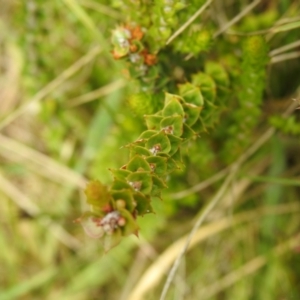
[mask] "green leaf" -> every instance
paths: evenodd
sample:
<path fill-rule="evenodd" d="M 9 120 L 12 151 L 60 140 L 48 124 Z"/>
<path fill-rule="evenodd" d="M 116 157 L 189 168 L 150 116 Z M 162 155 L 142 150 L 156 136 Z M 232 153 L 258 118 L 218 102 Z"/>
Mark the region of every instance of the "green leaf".
<path fill-rule="evenodd" d="M 153 102 L 153 100 L 150 93 L 143 92 L 139 92 L 141 93 L 134 94 L 129 97 L 127 101 L 132 111 L 136 114 L 140 116 L 142 116 L 146 114 L 150 114 L 154 112 L 154 108 L 152 104 Z M 137 45 L 138 45 L 138 43 L 134 43 Z"/>
<path fill-rule="evenodd" d="M 196 134 L 197 135 L 201 132 L 205 131 L 205 128 L 201 119 L 202 118 L 198 118 L 196 122 L 197 123 L 194 123 L 191 127 L 191 128 Z"/>
<path fill-rule="evenodd" d="M 169 140 L 164 132 L 159 132 L 159 133 L 153 136 L 148 140 L 146 144 L 146 148 L 155 156 L 156 154 L 161 152 L 166 153 L 168 153 L 171 149 L 170 141 Z"/>
<path fill-rule="evenodd" d="M 181 104 L 180 103 L 180 98 L 177 96 L 170 94 L 166 93 L 165 104 L 164 108 L 162 112 L 163 116 L 167 117 L 170 116 L 175 116 L 179 115 L 183 117 L 184 115 L 184 111 Z"/>
<path fill-rule="evenodd" d="M 196 137 L 196 133 L 191 129 L 191 127 L 186 124 L 184 124 L 183 129 L 183 133 L 182 138 L 190 139 L 191 138 Z"/>
<path fill-rule="evenodd" d="M 168 187 L 163 179 L 156 175 L 152 175 L 153 185 L 155 185 L 157 188 L 162 189 L 168 188 Z"/>
<path fill-rule="evenodd" d="M 151 201 L 150 196 L 145 195 L 139 192 L 135 192 L 133 195 L 134 198 L 137 205 L 136 204 L 136 209 L 139 215 L 143 215 L 148 213 L 152 213 L 153 211 L 151 204 Z"/>
<path fill-rule="evenodd" d="M 217 94 L 222 97 L 226 95 L 228 92 L 229 82 L 229 78 L 227 73 L 223 67 L 223 66 L 217 63 L 213 62 L 210 61 L 205 64 L 205 72 L 213 78 L 217 85 Z"/>
<path fill-rule="evenodd" d="M 167 186 L 164 181 L 157 176 L 156 175 L 152 175 L 153 186 L 152 188 L 151 195 L 157 197 L 161 198 L 161 190 L 167 188 Z"/>
<path fill-rule="evenodd" d="M 134 157 L 135 155 L 139 155 L 143 157 L 143 156 L 147 157 L 151 155 L 151 152 L 144 147 L 136 145 L 137 144 L 131 144 L 130 147 L 130 157 Z"/>
<path fill-rule="evenodd" d="M 198 73 L 193 75 L 192 78 L 192 84 L 199 87 L 205 101 L 206 100 L 214 102 L 216 95 L 216 85 L 213 79 L 208 75 L 204 73 L 200 72 Z"/>
<path fill-rule="evenodd" d="M 152 187 L 152 179 L 150 173 L 151 172 L 142 171 L 140 172 L 136 172 L 129 175 L 127 179 L 129 184 L 134 191 L 139 192 L 146 194 L 150 194 Z"/>
<path fill-rule="evenodd" d="M 197 106 L 203 106 L 204 103 L 202 94 L 201 93 L 199 88 L 194 85 L 190 83 L 187 83 L 179 85 L 179 89 L 180 95 L 184 98 L 185 102 L 191 103 Z"/>
<path fill-rule="evenodd" d="M 172 160 L 173 158 L 176 162 L 178 169 L 183 169 L 185 166 L 182 160 L 182 157 L 180 147 L 177 152 L 172 156 Z"/>
<path fill-rule="evenodd" d="M 132 194 L 132 190 L 130 189 L 126 189 L 128 190 L 111 190 L 111 194 L 114 199 L 116 204 L 118 208 L 125 208 L 132 213 L 136 206 L 136 204 Z M 123 206 L 121 201 L 125 202 Z"/>
<path fill-rule="evenodd" d="M 180 144 L 181 144 L 183 140 L 180 138 L 176 136 L 169 134 L 167 136 L 169 140 L 171 145 L 171 149 L 169 153 L 167 153 L 171 156 L 177 151 L 180 146 Z"/>
<path fill-rule="evenodd" d="M 166 134 L 172 134 L 177 136 L 181 136 L 183 131 L 183 120 L 182 116 L 181 116 L 177 115 L 179 116 L 166 117 L 161 120 L 160 127 Z"/>
<path fill-rule="evenodd" d="M 145 159 L 138 155 L 135 155 L 130 161 L 127 166 L 127 169 L 132 172 L 141 171 L 151 171 L 151 169 L 149 165 Z"/>
<path fill-rule="evenodd" d="M 167 166 L 167 159 L 166 157 L 156 156 L 151 156 L 147 158 L 146 159 L 149 164 L 152 171 L 156 174 L 162 176 L 166 174 Z"/>
<path fill-rule="evenodd" d="M 164 106 L 165 106 L 171 101 L 176 100 L 180 102 L 183 100 L 180 96 L 174 94 L 166 93 L 165 94 L 165 101 Z"/>
<path fill-rule="evenodd" d="M 158 133 L 157 132 L 156 130 L 147 130 L 145 131 L 141 134 L 137 140 L 139 141 L 140 140 L 147 140 L 154 135 Z"/>
<path fill-rule="evenodd" d="M 177 160 L 175 160 L 172 158 L 168 158 L 167 163 L 167 173 L 170 173 L 176 170 L 180 169 L 176 161 Z"/>
<path fill-rule="evenodd" d="M 95 180 L 88 183 L 86 189 L 85 188 L 85 193 L 87 198 L 87 202 L 92 205 L 95 206 L 100 207 L 104 206 L 108 204 L 110 200 L 110 194 L 109 194 L 107 186 L 103 185 L 99 180 Z"/>
<path fill-rule="evenodd" d="M 157 115 L 147 115 L 145 116 L 144 116 L 146 123 L 148 129 L 151 130 L 158 130 L 159 128 L 160 123 L 162 119 L 162 117 Z"/>
<path fill-rule="evenodd" d="M 203 108 L 190 103 L 187 103 L 183 104 L 183 105 L 185 113 L 185 123 L 190 126 L 192 126 L 198 119 L 200 115 L 200 113 Z"/>
<path fill-rule="evenodd" d="M 123 169 L 109 169 L 109 171 L 113 174 L 114 178 L 118 178 L 121 179 L 126 180 L 126 179 L 131 172 L 127 170 Z"/>
<path fill-rule="evenodd" d="M 131 189 L 131 186 L 126 182 L 128 181 L 124 180 L 118 178 L 115 178 L 112 184 L 111 189 L 112 190 L 116 190 Z"/>

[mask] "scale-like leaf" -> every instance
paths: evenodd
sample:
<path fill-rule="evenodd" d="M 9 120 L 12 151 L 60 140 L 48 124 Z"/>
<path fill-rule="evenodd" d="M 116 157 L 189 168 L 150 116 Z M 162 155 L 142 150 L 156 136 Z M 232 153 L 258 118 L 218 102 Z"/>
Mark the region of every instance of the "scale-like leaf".
<path fill-rule="evenodd" d="M 131 189 L 126 189 L 128 190 L 111 190 L 111 194 L 117 204 L 118 200 L 119 202 L 123 201 L 124 203 L 123 208 L 126 208 L 128 211 L 133 212 L 134 208 L 135 210 L 136 203 L 133 197 L 133 194 Z M 120 209 L 120 206 L 119 207 Z"/>
<path fill-rule="evenodd" d="M 166 117 L 161 120 L 160 127 L 161 130 L 168 134 L 171 134 L 177 136 L 181 136 L 183 131 L 183 117 L 180 115 L 176 115 L 178 116 Z"/>
<path fill-rule="evenodd" d="M 88 183 L 86 189 L 85 188 L 85 193 L 87 198 L 87 202 L 92 205 L 94 206 L 101 207 L 109 203 L 110 199 L 110 196 L 107 187 L 104 185 L 98 180 L 95 180 Z"/>
<path fill-rule="evenodd" d="M 180 103 L 180 99 L 178 96 L 166 93 L 166 103 L 164 108 L 162 111 L 163 116 L 166 117 L 170 117 L 179 115 L 183 117 L 184 115 L 184 111 L 181 104 Z"/>
<path fill-rule="evenodd" d="M 115 179 L 116 178 L 117 178 L 121 179 L 126 180 L 126 179 L 131 172 L 127 170 L 123 169 L 109 169 L 113 175 Z"/>
<path fill-rule="evenodd" d="M 131 144 L 130 147 L 130 156 L 131 158 L 135 156 L 136 155 L 141 155 L 142 157 L 146 157 L 151 156 L 151 152 L 147 149 L 145 147 L 139 146 L 135 144 Z"/>
<path fill-rule="evenodd" d="M 156 155 L 156 154 L 161 152 L 166 153 L 168 153 L 171 149 L 170 141 L 169 140 L 164 132 L 159 132 L 159 133 L 153 136 L 147 141 L 146 146 L 148 150 L 153 154 L 151 155 Z"/>
<path fill-rule="evenodd" d="M 152 186 L 152 179 L 150 173 L 151 172 L 147 172 L 144 171 L 140 172 L 135 172 L 129 175 L 127 179 L 129 184 L 133 189 L 134 191 L 139 192 L 146 194 L 148 194 L 151 192 Z"/>
<path fill-rule="evenodd" d="M 179 90 L 180 94 L 183 98 L 185 102 L 195 104 L 193 105 L 199 106 L 203 106 L 204 103 L 202 94 L 201 93 L 199 88 L 194 85 L 190 83 L 187 83 L 179 85 Z"/>
<path fill-rule="evenodd" d="M 130 172 L 143 171 L 151 171 L 151 169 L 149 165 L 145 159 L 138 155 L 135 155 L 130 161 L 127 166 L 127 170 L 132 171 Z"/>
<path fill-rule="evenodd" d="M 152 213 L 153 211 L 152 207 L 150 202 L 151 202 L 150 196 L 144 194 L 139 192 L 135 192 L 133 195 L 134 198 L 136 202 L 136 209 L 139 215 L 143 215 L 148 213 Z"/>
<path fill-rule="evenodd" d="M 191 126 L 196 123 L 200 115 L 200 113 L 203 108 L 204 107 L 197 106 L 193 104 L 189 103 L 187 103 L 183 104 L 183 105 L 185 113 L 185 123 L 190 126 Z"/>
<path fill-rule="evenodd" d="M 159 128 L 160 123 L 162 119 L 162 117 L 157 115 L 147 115 L 143 118 L 145 118 L 146 124 L 148 129 L 151 130 L 158 130 Z"/>
<path fill-rule="evenodd" d="M 147 158 L 146 159 L 150 166 L 152 172 L 160 176 L 162 176 L 166 173 L 167 167 L 167 159 L 166 157 L 156 156 L 151 156 Z"/>

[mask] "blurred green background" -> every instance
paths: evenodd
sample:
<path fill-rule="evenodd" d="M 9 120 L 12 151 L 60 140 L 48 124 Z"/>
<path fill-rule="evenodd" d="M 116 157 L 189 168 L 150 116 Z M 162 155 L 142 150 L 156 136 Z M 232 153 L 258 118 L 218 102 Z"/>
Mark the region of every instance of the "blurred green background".
<path fill-rule="evenodd" d="M 292 0 L 274 1 L 214 0 L 202 17 L 195 20 L 192 26 L 195 31 L 207 24 L 210 32 L 215 35 L 213 44 L 202 53 L 194 52 L 193 43 L 183 47 L 191 37 L 187 30 L 166 47 L 162 43 L 157 54 L 159 75 L 154 89 L 176 93 L 176 85 L 190 78 L 193 73 L 202 70 L 206 60 L 222 62 L 232 83 L 218 122 L 186 147 L 183 157 L 185 168 L 171 176 L 162 201 L 154 198 L 153 205 L 156 213 L 139 218 L 140 231 L 139 238 L 132 236 L 124 239 L 121 244 L 104 254 L 99 242 L 86 236 L 81 227 L 74 222 L 87 208 L 83 191 L 89 179 L 98 179 L 105 183 L 112 182 L 108 168 L 118 168 L 127 162 L 128 152 L 122 147 L 136 139 L 145 128 L 142 118 L 133 114 L 127 103 L 128 97 L 137 90 L 137 82 L 125 76 L 126 62 L 112 58 L 111 33 L 116 26 L 144 17 L 134 10 L 134 5 L 169 5 L 172 1 L 160 1 L 30 0 L 26 1 L 0 0 L 0 294 L 0 300 L 19 299 L 89 299 L 120 300 L 159 299 L 169 271 L 202 209 L 220 190 L 222 182 L 229 174 L 228 168 L 246 153 L 244 159 L 218 204 L 198 230 L 189 250 L 181 262 L 165 299 L 266 300 L 300 299 L 300 126 L 297 102 L 300 97 L 300 3 Z M 227 130 L 233 121 L 238 102 L 235 98 L 238 85 L 239 66 L 243 60 L 240 40 L 253 33 L 262 34 L 268 43 L 269 59 L 266 68 L 266 80 L 262 81 L 263 99 L 254 128 L 247 132 L 247 143 L 235 154 L 237 137 Z M 175 31 L 193 16 L 202 5 L 209 1 L 185 1 L 185 6 L 179 11 Z M 250 155 L 248 151 L 254 144 L 258 148 Z"/>

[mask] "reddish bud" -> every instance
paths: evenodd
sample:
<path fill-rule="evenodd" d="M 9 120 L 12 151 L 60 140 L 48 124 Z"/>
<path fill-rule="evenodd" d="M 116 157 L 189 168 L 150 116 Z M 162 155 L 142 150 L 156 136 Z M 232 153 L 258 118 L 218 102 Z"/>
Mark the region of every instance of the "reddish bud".
<path fill-rule="evenodd" d="M 157 57 L 155 55 L 151 54 L 148 54 L 144 56 L 144 60 L 146 65 L 150 66 L 153 65 L 157 63 Z"/>
<path fill-rule="evenodd" d="M 140 27 L 138 26 L 137 26 L 133 28 L 129 28 L 130 31 L 132 36 L 131 39 L 134 40 L 140 40 L 142 39 L 144 34 Z"/>
<path fill-rule="evenodd" d="M 138 49 L 137 45 L 133 44 L 131 44 L 129 48 L 131 52 L 136 52 Z"/>

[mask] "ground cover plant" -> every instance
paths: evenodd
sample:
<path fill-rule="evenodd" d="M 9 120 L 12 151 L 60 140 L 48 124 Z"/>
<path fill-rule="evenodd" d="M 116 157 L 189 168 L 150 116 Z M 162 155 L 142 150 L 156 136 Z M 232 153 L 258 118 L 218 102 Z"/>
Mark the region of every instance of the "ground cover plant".
<path fill-rule="evenodd" d="M 300 103 L 300 6 L 298 1 L 244 1 L 228 0 L 158 1 L 30 0 L 25 2 L 3 0 L 1 4 L 0 63 L 0 189 L 1 205 L 0 260 L 1 264 L 0 299 L 240 299 L 298 299 L 300 295 L 299 175 L 300 171 L 299 111 Z"/>

